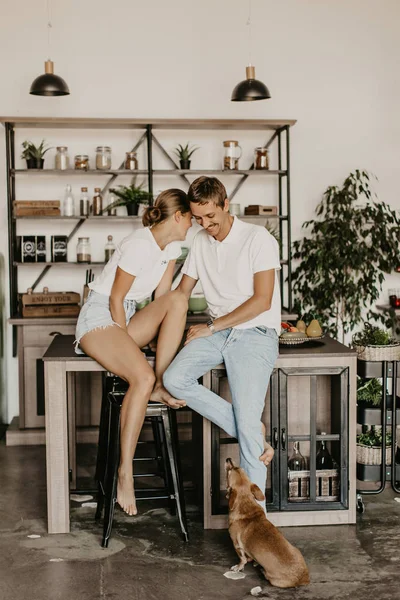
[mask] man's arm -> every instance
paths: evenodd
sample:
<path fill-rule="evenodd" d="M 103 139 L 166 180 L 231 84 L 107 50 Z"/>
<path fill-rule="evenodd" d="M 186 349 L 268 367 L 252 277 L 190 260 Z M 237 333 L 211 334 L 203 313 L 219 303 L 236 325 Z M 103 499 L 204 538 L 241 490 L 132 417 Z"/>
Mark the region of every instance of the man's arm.
<path fill-rule="evenodd" d="M 216 331 L 227 329 L 251 320 L 271 308 L 273 294 L 275 281 L 275 269 L 266 271 L 262 271 L 254 274 L 254 295 L 230 313 L 214 320 L 214 326 Z"/>

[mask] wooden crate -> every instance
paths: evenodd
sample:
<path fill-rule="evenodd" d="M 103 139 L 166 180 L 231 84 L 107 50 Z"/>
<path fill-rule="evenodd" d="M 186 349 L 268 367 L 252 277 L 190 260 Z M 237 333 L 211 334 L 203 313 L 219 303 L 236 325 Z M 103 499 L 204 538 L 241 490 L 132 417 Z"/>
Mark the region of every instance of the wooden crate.
<path fill-rule="evenodd" d="M 316 470 L 316 501 L 339 501 L 339 473 L 338 469 L 328 469 L 326 470 Z M 288 470 L 289 486 L 289 491 L 288 498 L 290 502 L 306 502 L 310 501 L 310 471 L 292 471 Z"/>
<path fill-rule="evenodd" d="M 244 212 L 245 215 L 257 215 L 270 216 L 277 215 L 277 208 L 278 207 L 274 206 L 251 205 L 245 207 Z"/>
<path fill-rule="evenodd" d="M 80 310 L 80 305 L 48 305 L 26 306 L 22 307 L 22 317 L 62 317 L 78 317 Z"/>
<path fill-rule="evenodd" d="M 54 305 L 59 305 L 80 304 L 80 294 L 73 292 L 50 292 L 45 289 L 42 293 L 34 292 L 21 294 L 21 302 L 22 306 Z"/>
<path fill-rule="evenodd" d="M 14 201 L 13 204 L 14 217 L 31 216 L 60 216 L 60 200 L 50 200 L 42 201 Z"/>

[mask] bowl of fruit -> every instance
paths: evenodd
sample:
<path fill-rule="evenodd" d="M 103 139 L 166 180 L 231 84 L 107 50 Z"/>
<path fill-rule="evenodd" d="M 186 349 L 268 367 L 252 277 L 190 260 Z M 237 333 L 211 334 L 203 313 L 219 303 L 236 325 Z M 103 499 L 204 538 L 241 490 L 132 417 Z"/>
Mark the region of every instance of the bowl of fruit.
<path fill-rule="evenodd" d="M 324 334 L 318 320 L 314 318 L 308 325 L 302 320 L 297 321 L 295 326 L 287 322 L 281 322 L 281 334 L 279 338 L 279 343 L 283 345 L 297 345 L 312 341 L 321 340 L 324 336 Z"/>

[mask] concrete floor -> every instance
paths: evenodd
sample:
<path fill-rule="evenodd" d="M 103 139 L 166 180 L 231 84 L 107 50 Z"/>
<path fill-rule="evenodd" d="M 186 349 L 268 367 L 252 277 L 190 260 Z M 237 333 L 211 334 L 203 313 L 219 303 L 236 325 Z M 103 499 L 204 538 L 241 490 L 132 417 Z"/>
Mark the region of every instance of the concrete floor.
<path fill-rule="evenodd" d="M 310 569 L 312 584 L 297 590 L 280 590 L 267 585 L 258 570 L 249 565 L 245 569 L 246 578 L 237 581 L 226 579 L 223 574 L 237 561 L 227 531 L 203 531 L 199 517 L 192 510 L 190 521 L 191 542 L 187 544 L 181 541 L 176 521 L 163 508 L 153 509 L 141 506 L 139 518 L 128 518 L 118 511 L 113 536 L 108 550 L 100 548 L 100 528 L 93 521 L 94 509 L 73 502 L 71 534 L 47 536 L 46 531 L 45 476 L 44 447 L 8 448 L 0 443 L 0 600 L 116 600 L 124 598 L 131 600 L 192 600 L 251 599 L 250 589 L 260 585 L 265 591 L 258 597 L 285 600 L 318 600 L 339 599 L 364 600 L 375 597 L 381 600 L 400 600 L 399 570 L 400 564 L 400 505 L 391 491 L 366 500 L 366 512 L 360 517 L 357 526 L 289 528 L 283 532 L 303 553 Z"/>

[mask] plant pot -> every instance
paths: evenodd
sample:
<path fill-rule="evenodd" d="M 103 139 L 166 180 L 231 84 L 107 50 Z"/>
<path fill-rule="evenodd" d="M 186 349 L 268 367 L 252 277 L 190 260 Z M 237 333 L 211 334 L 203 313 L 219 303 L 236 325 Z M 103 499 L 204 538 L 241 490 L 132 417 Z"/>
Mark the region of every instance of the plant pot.
<path fill-rule="evenodd" d="M 128 216 L 136 216 L 138 215 L 138 211 L 139 205 L 136 203 L 131 203 L 126 205 Z"/>
<path fill-rule="evenodd" d="M 191 161 L 189 160 L 180 160 L 180 168 L 183 170 L 190 170 Z"/>
<path fill-rule="evenodd" d="M 357 443 L 356 452 L 356 459 L 357 463 L 371 465 L 380 465 L 382 461 L 382 447 L 372 447 Z M 390 446 L 386 446 L 386 464 L 391 464 L 391 452 L 392 448 L 390 444 Z"/>
<path fill-rule="evenodd" d="M 388 345 L 363 346 L 353 345 L 357 353 L 357 358 L 361 360 L 374 362 L 375 361 L 379 362 L 384 360 L 389 361 L 400 361 L 400 343 L 396 343 Z"/>
<path fill-rule="evenodd" d="M 207 303 L 204 296 L 193 296 L 189 298 L 188 306 L 188 310 L 194 314 L 198 314 L 204 312 L 207 308 Z"/>
<path fill-rule="evenodd" d="M 30 158 L 31 159 L 26 159 L 27 167 L 29 169 L 43 169 L 44 165 L 44 159 L 40 159 Z"/>

